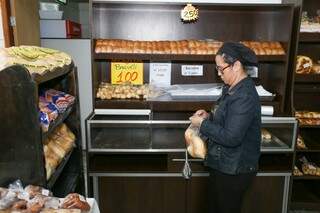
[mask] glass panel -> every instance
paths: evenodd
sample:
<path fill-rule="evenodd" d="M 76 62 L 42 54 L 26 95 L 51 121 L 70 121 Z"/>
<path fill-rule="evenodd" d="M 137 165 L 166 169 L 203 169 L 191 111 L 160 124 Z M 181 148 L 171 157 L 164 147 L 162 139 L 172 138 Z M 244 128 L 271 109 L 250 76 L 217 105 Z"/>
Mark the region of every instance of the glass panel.
<path fill-rule="evenodd" d="M 150 132 L 148 124 L 139 124 L 136 123 L 132 124 L 91 124 L 91 148 L 98 149 L 149 149 L 151 145 L 150 144 Z"/>
<path fill-rule="evenodd" d="M 278 150 L 291 149 L 293 145 L 294 129 L 294 123 L 264 123 L 262 125 L 262 144 L 261 142 L 262 149 L 271 149 Z"/>
<path fill-rule="evenodd" d="M 155 149 L 182 149 L 186 148 L 184 135 L 185 131 L 189 125 L 190 124 L 152 124 L 152 148 Z"/>

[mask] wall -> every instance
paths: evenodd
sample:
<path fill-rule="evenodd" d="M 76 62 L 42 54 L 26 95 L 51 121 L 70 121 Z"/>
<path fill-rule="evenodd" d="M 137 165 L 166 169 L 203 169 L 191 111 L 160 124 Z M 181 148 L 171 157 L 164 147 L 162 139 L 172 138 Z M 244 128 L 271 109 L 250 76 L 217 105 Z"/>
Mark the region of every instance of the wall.
<path fill-rule="evenodd" d="M 4 38 L 3 27 L 2 18 L 1 9 L 0 12 L 0 48 L 4 47 Z"/>
<path fill-rule="evenodd" d="M 52 48 L 63 51 L 69 54 L 73 58 L 75 65 L 78 69 L 78 81 L 79 89 L 80 111 L 81 126 L 83 149 L 85 146 L 85 120 L 88 115 L 92 112 L 92 91 L 91 68 L 91 43 L 89 39 L 41 39 L 41 46 L 45 47 Z"/>

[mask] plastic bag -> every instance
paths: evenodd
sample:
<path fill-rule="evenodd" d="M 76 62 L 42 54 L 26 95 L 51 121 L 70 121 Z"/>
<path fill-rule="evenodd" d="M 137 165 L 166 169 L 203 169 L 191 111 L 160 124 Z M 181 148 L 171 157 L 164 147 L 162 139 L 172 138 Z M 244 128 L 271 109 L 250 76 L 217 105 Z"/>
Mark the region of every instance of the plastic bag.
<path fill-rule="evenodd" d="M 186 179 L 190 179 L 192 175 L 192 171 L 190 166 L 189 164 L 188 157 L 188 153 L 186 149 L 185 156 L 185 162 L 184 167 L 182 171 L 182 176 Z"/>
<path fill-rule="evenodd" d="M 188 153 L 193 157 L 195 158 L 199 158 L 204 159 L 206 156 L 207 152 L 207 148 L 206 143 L 201 137 L 202 137 L 199 132 L 199 128 L 192 125 L 190 125 L 185 132 L 185 137 L 187 148 Z"/>

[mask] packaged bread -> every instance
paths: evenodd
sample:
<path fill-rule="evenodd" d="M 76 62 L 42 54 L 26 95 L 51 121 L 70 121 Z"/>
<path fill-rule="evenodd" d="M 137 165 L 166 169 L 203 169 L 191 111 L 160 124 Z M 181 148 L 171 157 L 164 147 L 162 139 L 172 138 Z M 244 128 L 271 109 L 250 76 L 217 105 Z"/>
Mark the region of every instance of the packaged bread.
<path fill-rule="evenodd" d="M 193 157 L 195 158 L 199 158 L 204 159 L 207 153 L 207 149 L 206 142 L 202 140 L 202 139 L 199 134 L 199 128 L 190 125 L 185 132 L 185 137 L 187 148 L 188 153 Z"/>
<path fill-rule="evenodd" d="M 311 58 L 310 58 L 306 56 L 298 55 L 297 58 L 296 69 L 296 73 L 299 74 L 309 74 L 312 70 L 313 63 Z"/>
<path fill-rule="evenodd" d="M 297 148 L 300 149 L 307 149 L 307 148 L 302 137 L 300 136 L 302 135 L 298 135 L 297 142 Z"/>
<path fill-rule="evenodd" d="M 294 169 L 293 174 L 295 176 L 303 176 L 303 174 L 296 165 L 295 167 L 294 165 Z"/>

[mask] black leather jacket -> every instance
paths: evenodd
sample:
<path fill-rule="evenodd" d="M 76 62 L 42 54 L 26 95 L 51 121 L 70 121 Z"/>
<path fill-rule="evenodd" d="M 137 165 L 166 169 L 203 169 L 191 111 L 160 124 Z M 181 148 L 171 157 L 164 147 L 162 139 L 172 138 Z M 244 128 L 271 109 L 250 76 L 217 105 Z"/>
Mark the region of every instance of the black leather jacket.
<path fill-rule="evenodd" d="M 258 163 L 260 155 L 261 133 L 261 108 L 259 98 L 253 80 L 249 77 L 242 80 L 229 91 L 229 87 L 225 86 L 218 102 L 218 108 L 216 105 L 214 112 L 211 112 L 209 117 L 202 122 L 200 129 L 200 133 L 208 138 L 208 153 L 205 162 L 206 165 L 223 173 L 234 175 L 236 174 L 256 172 L 258 168 Z"/>

